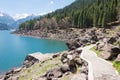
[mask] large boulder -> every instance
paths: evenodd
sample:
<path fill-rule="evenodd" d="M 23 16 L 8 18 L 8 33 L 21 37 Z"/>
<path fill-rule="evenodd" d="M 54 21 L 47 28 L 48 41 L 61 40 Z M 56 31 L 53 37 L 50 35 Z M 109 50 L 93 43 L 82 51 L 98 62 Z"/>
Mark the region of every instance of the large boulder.
<path fill-rule="evenodd" d="M 114 48 L 111 48 L 111 53 L 113 53 L 113 56 L 118 56 L 116 55 L 120 54 L 120 48 L 116 47 L 112 47 Z"/>
<path fill-rule="evenodd" d="M 112 55 L 111 52 L 112 46 L 109 44 L 105 44 L 103 48 L 102 47 L 103 53 L 99 56 L 102 57 L 102 58 L 107 60 L 111 59 Z"/>
<path fill-rule="evenodd" d="M 100 42 L 96 44 L 96 50 L 100 50 L 98 51 L 102 50 L 102 49 L 105 45 L 105 43 L 101 41 Z"/>
<path fill-rule="evenodd" d="M 30 67 L 34 64 L 40 62 L 42 63 L 43 62 L 46 60 L 47 60 L 53 57 L 49 54 L 43 54 L 39 52 L 36 53 L 30 54 L 27 55 L 23 64 L 23 67 L 29 68 Z"/>
<path fill-rule="evenodd" d="M 34 64 L 35 63 L 40 61 L 36 58 L 30 55 L 27 55 L 23 64 L 24 67 L 28 68 Z"/>
<path fill-rule="evenodd" d="M 77 65 L 73 59 L 71 61 L 70 59 L 67 63 L 69 66 L 71 72 L 74 73 L 77 71 Z"/>
<path fill-rule="evenodd" d="M 67 57 L 68 54 L 67 53 L 63 53 L 61 57 L 61 62 L 63 63 L 67 63 L 68 60 Z"/>
<path fill-rule="evenodd" d="M 81 59 L 79 58 L 75 58 L 74 61 L 77 65 L 82 65 L 83 63 Z"/>
<path fill-rule="evenodd" d="M 113 44 L 116 42 L 116 38 L 115 37 L 111 37 L 108 41 L 108 43 Z"/>
<path fill-rule="evenodd" d="M 69 65 L 67 64 L 63 64 L 61 67 L 61 71 L 64 73 L 70 71 Z"/>
<path fill-rule="evenodd" d="M 48 80 L 53 80 L 53 79 L 62 77 L 63 73 L 61 72 L 61 68 L 59 67 L 55 67 L 57 68 L 54 68 L 48 71 L 45 75 L 45 76 L 47 79 Z"/>
<path fill-rule="evenodd" d="M 103 50 L 103 54 L 101 54 L 101 57 L 107 60 L 111 60 L 115 59 L 118 55 L 119 53 L 120 55 L 120 49 L 119 48 L 112 45 L 105 45 Z"/>
<path fill-rule="evenodd" d="M 112 56 L 111 56 L 110 52 L 105 51 L 99 56 L 102 58 L 106 60 L 110 60 Z"/>
<path fill-rule="evenodd" d="M 70 41 L 66 43 L 66 44 L 70 50 L 75 50 L 77 48 L 81 47 L 83 45 L 77 41 L 77 40 L 73 41 Z"/>

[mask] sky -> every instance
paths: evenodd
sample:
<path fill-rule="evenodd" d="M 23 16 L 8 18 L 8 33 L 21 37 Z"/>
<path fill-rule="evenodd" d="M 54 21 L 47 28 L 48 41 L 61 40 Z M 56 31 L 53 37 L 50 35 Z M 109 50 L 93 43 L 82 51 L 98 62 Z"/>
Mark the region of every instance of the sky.
<path fill-rule="evenodd" d="M 70 4 L 74 1 L 76 0 L 0 0 L 0 11 L 8 14 L 15 17 L 16 16 L 21 16 L 19 15 L 23 16 L 27 16 L 29 14 L 40 14 L 40 15 L 48 13 L 57 9 L 62 8 Z"/>

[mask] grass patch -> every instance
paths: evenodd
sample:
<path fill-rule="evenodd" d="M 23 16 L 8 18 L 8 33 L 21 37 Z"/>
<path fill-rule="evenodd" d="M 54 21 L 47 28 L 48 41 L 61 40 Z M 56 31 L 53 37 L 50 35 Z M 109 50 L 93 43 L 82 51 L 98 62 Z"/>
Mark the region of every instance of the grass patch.
<path fill-rule="evenodd" d="M 115 61 L 114 60 L 113 65 L 119 73 L 120 75 L 120 62 Z"/>
<path fill-rule="evenodd" d="M 116 46 L 119 44 L 117 40 L 116 43 L 115 41 L 113 45 Z"/>
<path fill-rule="evenodd" d="M 59 57 L 49 60 L 45 61 L 44 63 L 40 63 L 32 65 L 31 67 L 26 69 L 26 68 L 21 71 L 20 74 L 21 75 L 18 80 L 32 80 L 43 75 L 44 73 L 45 75 L 45 71 L 46 72 L 52 68 L 56 67 L 57 65 L 55 64 L 62 64 L 60 60 L 59 61 Z"/>
<path fill-rule="evenodd" d="M 93 51 L 99 56 L 101 53 L 102 55 L 102 51 L 98 50 L 96 50 L 96 46 L 93 47 L 89 49 Z"/>

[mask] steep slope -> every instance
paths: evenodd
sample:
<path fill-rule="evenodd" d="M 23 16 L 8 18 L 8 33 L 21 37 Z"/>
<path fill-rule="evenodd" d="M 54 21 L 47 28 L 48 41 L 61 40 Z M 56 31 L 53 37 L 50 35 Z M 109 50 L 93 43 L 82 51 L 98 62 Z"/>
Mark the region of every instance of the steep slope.
<path fill-rule="evenodd" d="M 44 16 L 39 20 L 32 20 L 28 22 L 21 24 L 20 29 L 21 30 L 29 30 L 40 29 L 44 27 L 45 28 L 53 29 L 60 28 L 66 28 L 75 27 L 80 28 L 97 27 L 105 27 L 110 26 L 116 23 L 117 20 L 119 24 L 118 18 L 119 19 L 118 17 L 120 1 L 118 0 L 108 0 L 110 1 L 106 0 L 74 0 L 76 1 L 62 9 L 57 10 L 54 12 L 48 14 Z"/>

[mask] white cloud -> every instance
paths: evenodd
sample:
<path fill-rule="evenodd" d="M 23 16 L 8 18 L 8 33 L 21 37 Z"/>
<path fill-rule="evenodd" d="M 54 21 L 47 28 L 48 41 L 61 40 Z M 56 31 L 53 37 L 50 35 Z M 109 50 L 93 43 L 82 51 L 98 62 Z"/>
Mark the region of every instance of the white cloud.
<path fill-rule="evenodd" d="M 0 16 L 4 16 L 5 15 L 1 12 L 0 11 Z"/>
<path fill-rule="evenodd" d="M 43 12 L 43 13 L 36 14 L 38 17 L 39 15 L 42 16 L 44 15 L 47 14 L 47 12 Z"/>
<path fill-rule="evenodd" d="M 22 13 L 24 14 L 16 14 L 13 16 L 12 17 L 16 20 L 20 19 L 25 18 L 30 15 L 26 13 Z"/>
<path fill-rule="evenodd" d="M 51 6 L 53 3 L 54 5 L 54 1 L 50 1 Z"/>

